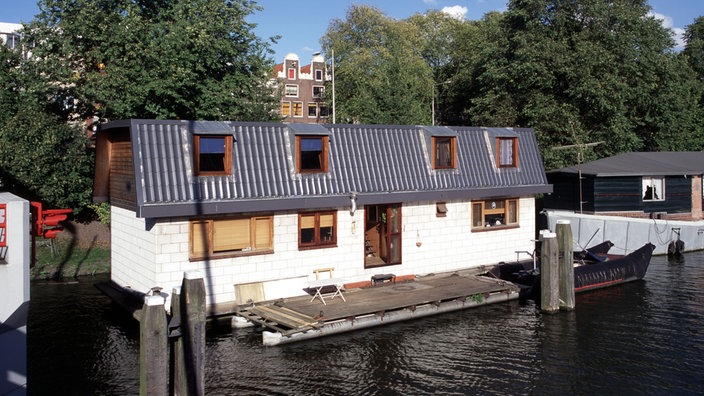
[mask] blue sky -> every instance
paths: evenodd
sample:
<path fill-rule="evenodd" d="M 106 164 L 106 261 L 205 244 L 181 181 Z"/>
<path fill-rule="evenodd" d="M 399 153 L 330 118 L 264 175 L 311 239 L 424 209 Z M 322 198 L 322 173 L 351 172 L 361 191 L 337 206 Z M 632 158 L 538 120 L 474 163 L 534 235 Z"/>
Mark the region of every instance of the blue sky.
<path fill-rule="evenodd" d="M 255 30 L 258 36 L 264 39 L 277 35 L 283 36 L 274 47 L 277 62 L 281 61 L 288 52 L 295 52 L 304 61 L 320 49 L 319 39 L 324 35 L 330 22 L 335 19 L 345 19 L 346 13 L 351 5 L 373 5 L 392 18 L 403 19 L 417 13 L 422 13 L 429 9 L 444 10 L 471 20 L 479 19 L 489 11 L 504 11 L 508 0 L 311 0 L 292 2 L 281 0 L 259 0 L 259 5 L 263 7 L 262 11 L 250 16 L 248 20 L 258 25 Z M 664 25 L 679 34 L 699 16 L 704 16 L 704 0 L 648 0 L 654 12 Z M 30 21 L 38 11 L 35 0 L 0 0 L 0 22 L 18 23 Z"/>

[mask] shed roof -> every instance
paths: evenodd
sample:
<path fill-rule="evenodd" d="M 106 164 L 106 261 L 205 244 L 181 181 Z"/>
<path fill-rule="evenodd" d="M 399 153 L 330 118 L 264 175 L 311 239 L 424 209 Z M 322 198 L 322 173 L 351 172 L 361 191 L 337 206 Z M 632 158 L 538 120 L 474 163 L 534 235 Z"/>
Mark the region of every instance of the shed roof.
<path fill-rule="evenodd" d="M 597 177 L 636 176 L 655 176 L 704 174 L 704 152 L 630 152 L 589 162 L 581 165 L 581 175 L 589 175 Z M 576 165 L 551 171 L 547 173 L 578 173 L 580 167 Z"/>
<path fill-rule="evenodd" d="M 138 217 L 151 217 L 351 206 L 350 197 L 354 194 L 359 205 L 365 204 L 463 199 L 477 199 L 485 197 L 524 196 L 550 192 L 533 130 L 523 129 L 467 127 L 445 127 L 443 134 L 435 128 L 416 126 L 371 125 L 342 125 L 338 124 L 302 126 L 297 124 L 205 121 L 124 120 L 104 124 L 101 133 L 110 133 L 110 129 L 129 127 L 134 165 Z M 198 176 L 193 174 L 193 134 L 224 133 L 233 135 L 233 173 L 226 176 Z M 329 137 L 329 168 L 327 173 L 296 173 L 295 161 L 295 135 L 315 133 Z M 449 170 L 432 170 L 430 147 L 432 135 L 456 134 L 457 139 L 457 168 Z M 492 138 L 504 135 L 518 138 L 518 168 L 497 168 Z"/>

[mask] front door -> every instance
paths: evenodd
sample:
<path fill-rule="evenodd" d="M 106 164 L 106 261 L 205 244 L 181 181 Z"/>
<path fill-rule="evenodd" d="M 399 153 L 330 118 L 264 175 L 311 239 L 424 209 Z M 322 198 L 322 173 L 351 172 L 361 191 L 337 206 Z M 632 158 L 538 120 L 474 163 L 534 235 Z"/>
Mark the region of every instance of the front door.
<path fill-rule="evenodd" d="M 401 215 L 401 208 L 400 204 L 391 204 L 389 205 L 369 205 L 365 206 L 365 268 L 369 268 L 374 267 L 401 263 L 402 253 L 401 232 L 402 228 Z"/>

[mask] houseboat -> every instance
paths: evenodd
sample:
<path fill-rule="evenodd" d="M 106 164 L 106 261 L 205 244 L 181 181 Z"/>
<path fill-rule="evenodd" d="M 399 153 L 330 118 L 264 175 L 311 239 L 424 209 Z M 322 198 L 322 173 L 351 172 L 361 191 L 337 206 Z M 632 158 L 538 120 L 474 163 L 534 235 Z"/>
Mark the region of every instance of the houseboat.
<path fill-rule="evenodd" d="M 517 251 L 533 251 L 536 226 L 536 195 L 551 193 L 533 130 L 521 128 L 369 125 L 339 125 L 132 119 L 105 123 L 97 133 L 94 201 L 111 204 L 111 282 L 119 288 L 142 294 L 156 289 L 167 295 L 180 284 L 185 271 L 195 270 L 203 272 L 210 314 L 226 313 L 231 307 L 304 295 L 308 286 L 320 276 L 344 280 L 344 287 L 365 286 L 380 275 L 392 275 L 396 281 L 515 260 Z"/>

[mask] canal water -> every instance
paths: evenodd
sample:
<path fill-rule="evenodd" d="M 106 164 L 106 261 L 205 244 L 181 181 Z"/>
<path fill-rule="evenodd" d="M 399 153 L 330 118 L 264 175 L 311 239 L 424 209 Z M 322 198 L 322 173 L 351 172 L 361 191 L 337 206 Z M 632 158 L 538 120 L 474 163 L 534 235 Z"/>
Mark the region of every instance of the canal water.
<path fill-rule="evenodd" d="M 465 395 L 469 394 L 496 395 L 663 394 L 704 395 L 704 252 L 695 252 L 675 261 L 661 255 L 653 258 L 645 281 L 578 295 L 574 312 L 549 315 L 539 313 L 533 303 L 509 302 L 356 332 L 274 347 L 262 347 L 260 333 L 253 329 L 231 330 L 226 322 L 209 330 L 206 349 L 206 394 L 211 395 Z M 97 281 L 107 279 L 89 277 L 70 283 L 36 283 L 32 285 L 28 338 L 28 390 L 30 395 L 122 395 L 139 394 L 138 325 L 92 286 Z"/>

